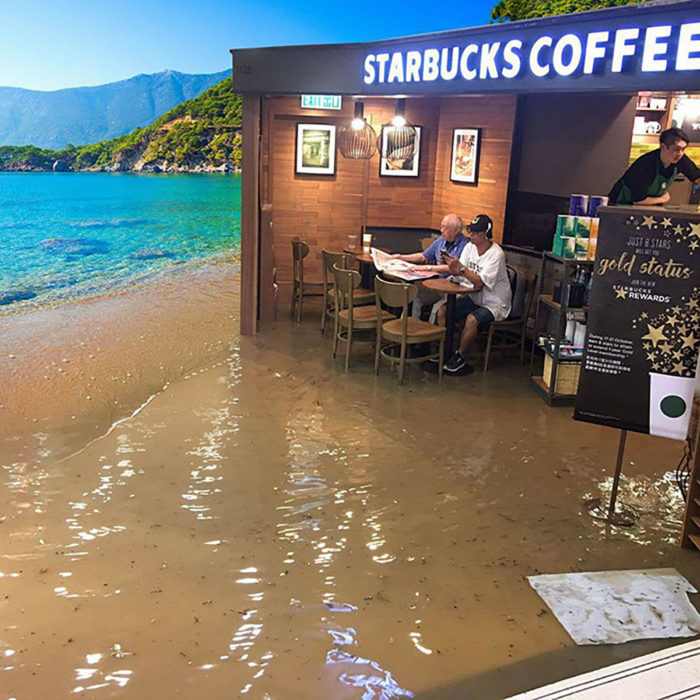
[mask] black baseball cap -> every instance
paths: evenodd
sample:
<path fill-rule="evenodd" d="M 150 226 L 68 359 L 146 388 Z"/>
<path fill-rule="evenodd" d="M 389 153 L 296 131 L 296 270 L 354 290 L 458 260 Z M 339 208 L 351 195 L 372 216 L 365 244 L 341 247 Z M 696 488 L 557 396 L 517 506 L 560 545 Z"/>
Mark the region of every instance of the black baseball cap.
<path fill-rule="evenodd" d="M 490 217 L 484 214 L 479 214 L 471 221 L 467 228 L 470 232 L 479 233 L 485 233 L 487 238 L 491 238 L 493 234 L 493 223 Z"/>

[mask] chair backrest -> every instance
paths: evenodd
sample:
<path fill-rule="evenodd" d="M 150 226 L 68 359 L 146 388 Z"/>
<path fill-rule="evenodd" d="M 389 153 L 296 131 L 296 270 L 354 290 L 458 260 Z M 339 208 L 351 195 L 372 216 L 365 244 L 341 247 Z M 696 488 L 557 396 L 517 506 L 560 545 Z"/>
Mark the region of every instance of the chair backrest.
<path fill-rule="evenodd" d="M 322 278 L 325 289 L 327 287 L 329 280 L 333 281 L 333 268 L 335 264 L 341 269 L 350 270 L 353 264 L 354 260 L 352 255 L 346 253 L 329 251 L 324 249 L 322 252 Z"/>
<path fill-rule="evenodd" d="M 522 316 L 524 323 L 527 323 L 528 318 L 530 317 L 536 295 L 538 279 L 538 275 L 535 274 L 528 278 L 527 285 L 525 305 L 524 311 Z"/>
<path fill-rule="evenodd" d="M 333 266 L 333 273 L 335 289 L 335 306 L 336 314 L 347 307 L 352 315 L 353 302 L 353 290 L 360 286 L 361 280 L 360 274 L 356 271 L 341 268 L 337 264 Z"/>
<path fill-rule="evenodd" d="M 522 318 L 526 321 L 530 314 L 534 301 L 538 278 L 537 274 L 530 276 L 520 272 L 517 277 L 516 289 L 513 295 L 510 315 L 508 319 L 518 319 Z"/>
<path fill-rule="evenodd" d="M 377 314 L 377 333 L 379 338 L 383 321 L 382 314 L 382 302 L 387 306 L 394 308 L 401 308 L 402 330 L 402 335 L 407 336 L 407 331 L 408 319 L 410 315 L 409 308 L 409 304 L 417 297 L 417 288 L 414 284 L 389 282 L 378 276 L 374 279 Z"/>
<path fill-rule="evenodd" d="M 511 289 L 512 297 L 515 298 L 517 290 L 518 280 L 518 272 L 516 268 L 506 263 L 506 270 L 510 285 Z"/>
<path fill-rule="evenodd" d="M 422 250 L 424 251 L 437 239 L 434 237 L 425 237 L 420 240 Z"/>
<path fill-rule="evenodd" d="M 299 238 L 295 238 L 291 240 L 292 251 L 293 273 L 293 280 L 303 282 L 303 260 L 309 253 L 309 246 Z"/>

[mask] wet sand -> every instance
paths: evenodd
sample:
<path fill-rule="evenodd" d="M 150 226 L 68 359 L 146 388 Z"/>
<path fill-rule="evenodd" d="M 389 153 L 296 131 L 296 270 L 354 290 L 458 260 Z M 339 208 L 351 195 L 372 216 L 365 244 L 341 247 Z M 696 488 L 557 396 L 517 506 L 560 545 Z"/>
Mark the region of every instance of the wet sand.
<path fill-rule="evenodd" d="M 683 641 L 659 640 L 600 647 L 577 647 L 523 578 L 529 574 L 670 566 L 700 584 L 700 556 L 677 547 L 682 504 L 667 474 L 680 457 L 680 444 L 638 435 L 629 436 L 622 499 L 642 512 L 637 528 L 609 532 L 584 512 L 582 502 L 608 488 L 616 451 L 616 432 L 573 422 L 570 409 L 550 409 L 527 387 L 527 372 L 510 360 L 496 361 L 488 374 L 446 380 L 439 389 L 435 378 L 415 371 L 403 388 L 385 366 L 377 379 L 360 349 L 348 374 L 329 358 L 330 339 L 321 339 L 313 309 L 300 327 L 290 323 L 282 307 L 277 327 L 254 338 L 238 338 L 231 285 L 192 286 L 193 305 L 163 295 L 157 322 L 131 313 L 115 337 L 105 314 L 103 330 L 60 349 L 80 371 L 45 399 L 24 395 L 14 370 L 13 398 L 28 402 L 0 449 L 4 483 L 2 515 L 0 675 L 3 697 L 182 698 L 328 698 L 395 697 L 495 699 Z M 116 376 L 94 417 L 70 388 L 90 376 Z M 87 374 L 91 344 L 98 343 L 109 370 Z M 165 384 L 169 385 L 138 412 L 98 440 L 110 420 L 127 416 Z M 85 309 L 71 311 L 69 329 L 81 326 Z M 167 319 L 183 321 L 170 335 Z M 109 300 L 128 308 L 133 300 Z M 35 431 L 32 410 L 42 417 Z M 150 329 L 152 343 L 139 338 Z"/>

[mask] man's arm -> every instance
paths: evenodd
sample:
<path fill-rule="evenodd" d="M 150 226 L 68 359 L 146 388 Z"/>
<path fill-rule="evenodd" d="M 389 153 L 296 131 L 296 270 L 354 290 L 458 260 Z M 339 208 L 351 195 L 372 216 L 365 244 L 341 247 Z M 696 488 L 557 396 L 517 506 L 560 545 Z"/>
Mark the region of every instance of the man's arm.
<path fill-rule="evenodd" d="M 700 170 L 693 160 L 686 155 L 684 155 L 681 159 L 678 164 L 679 171 L 691 181 L 696 183 L 700 183 Z"/>
<path fill-rule="evenodd" d="M 396 254 L 392 255 L 393 258 L 405 261 L 410 263 L 423 264 L 428 261 L 422 252 L 421 253 L 407 254 Z"/>
<path fill-rule="evenodd" d="M 466 257 L 464 251 L 462 255 L 459 259 L 452 256 L 445 255 L 443 259 L 449 259 L 448 268 L 451 274 L 461 276 L 467 279 L 474 287 L 477 292 L 484 287 L 484 283 L 479 274 L 468 269 Z"/>
<path fill-rule="evenodd" d="M 663 204 L 669 201 L 670 195 L 666 190 L 662 195 L 658 197 L 654 197 L 648 196 L 641 200 L 632 202 L 636 205 L 647 206 Z"/>

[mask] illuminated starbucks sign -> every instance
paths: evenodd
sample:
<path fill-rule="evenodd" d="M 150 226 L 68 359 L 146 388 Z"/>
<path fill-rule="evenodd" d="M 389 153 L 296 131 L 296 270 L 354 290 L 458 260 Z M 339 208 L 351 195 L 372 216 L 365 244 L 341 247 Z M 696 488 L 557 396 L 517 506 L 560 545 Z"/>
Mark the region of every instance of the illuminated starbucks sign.
<path fill-rule="evenodd" d="M 700 71 L 700 21 L 675 25 L 667 24 L 645 27 L 626 27 L 615 30 L 597 30 L 583 34 L 567 33 L 557 37 L 546 34 L 527 40 L 517 37 L 506 40 L 485 41 L 442 47 L 366 53 L 364 60 L 364 85 L 420 83 L 481 80 L 506 81 L 525 76 L 540 78 L 627 72 L 660 73 L 675 71 Z"/>

